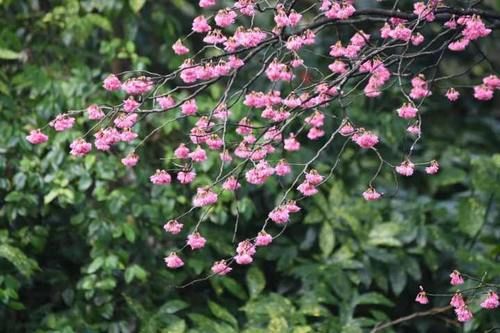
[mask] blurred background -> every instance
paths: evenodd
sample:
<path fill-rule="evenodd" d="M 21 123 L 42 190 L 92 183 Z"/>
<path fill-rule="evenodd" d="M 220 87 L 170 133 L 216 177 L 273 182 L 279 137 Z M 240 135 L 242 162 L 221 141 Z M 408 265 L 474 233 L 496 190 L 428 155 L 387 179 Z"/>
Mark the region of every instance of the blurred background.
<path fill-rule="evenodd" d="M 76 129 L 51 137 L 49 143 L 35 147 L 24 141 L 29 129 L 41 127 L 61 112 L 111 101 L 100 86 L 107 73 L 136 69 L 165 73 L 181 64 L 169 46 L 190 31 L 192 17 L 198 14 L 196 2 L 185 0 L 50 0 L 0 1 L 0 332 L 147 332 L 252 333 L 367 332 L 378 323 L 448 304 L 449 297 L 433 298 L 427 307 L 413 303 L 420 284 L 431 292 L 450 292 L 448 274 L 454 269 L 492 281 L 500 279 L 500 232 L 499 223 L 500 181 L 500 98 L 481 104 L 471 98 L 471 87 L 489 73 L 500 73 L 499 32 L 440 65 L 440 75 L 455 73 L 477 62 L 483 52 L 491 59 L 474 66 L 464 76 L 442 83 L 424 106 L 424 138 L 415 150 L 420 160 L 438 159 L 443 169 L 437 176 L 419 175 L 400 181 L 397 194 L 379 202 L 365 203 L 360 196 L 377 167 L 378 159 L 349 145 L 332 179 L 321 188 L 321 194 L 303 202 L 303 210 L 280 238 L 257 254 L 255 263 L 248 267 L 237 267 L 228 277 L 205 280 L 184 288 L 175 287 L 206 275 L 212 262 L 233 252 L 232 238 L 237 207 L 231 197 L 224 197 L 201 228 L 210 245 L 202 251 L 184 254 L 186 266 L 177 272 L 165 269 L 163 259 L 169 249 L 183 242 L 183 237 L 165 237 L 162 223 L 188 209 L 193 189 L 174 187 L 151 187 L 148 179 L 185 131 L 182 123 L 172 123 L 151 138 L 146 149 L 140 149 L 141 165 L 130 172 L 119 163 L 123 153 L 94 153 L 77 160 L 68 154 L 70 142 L 91 127 L 81 118 Z M 396 88 L 388 88 L 382 100 L 355 99 L 349 107 L 352 115 L 361 123 L 380 128 L 385 153 L 401 161 L 409 143 L 404 137 L 405 124 L 394 121 L 393 111 L 402 104 Z M 462 327 L 451 311 L 410 320 L 383 332 L 482 332 L 500 325 L 498 310 L 491 312 L 479 311 L 473 321 Z M 240 234 L 254 235 L 273 206 L 280 183 L 272 181 L 262 187 L 245 188 L 239 196 Z M 392 173 L 386 169 L 376 183 L 386 194 L 396 190 Z M 452 104 L 438 94 L 452 85 L 461 89 L 463 98 Z M 202 109 L 212 106 L 222 87 L 215 86 L 198 101 Z M 316 168 L 327 172 L 340 145 L 333 145 L 331 152 Z M 317 54 L 337 39 L 327 33 L 320 36 Z M 139 125 L 141 134 L 153 129 L 160 119 L 150 118 Z M 319 67 L 328 65 L 329 59 L 308 56 Z M 207 175 L 216 167 L 215 159 L 206 164 Z M 201 48 L 196 38 L 187 42 L 193 49 Z M 425 58 L 418 66 L 422 69 L 434 60 Z M 498 1 L 483 2 L 500 10 Z M 312 144 L 303 154 L 312 154 L 315 148 Z M 384 1 L 369 5 L 386 6 Z"/>

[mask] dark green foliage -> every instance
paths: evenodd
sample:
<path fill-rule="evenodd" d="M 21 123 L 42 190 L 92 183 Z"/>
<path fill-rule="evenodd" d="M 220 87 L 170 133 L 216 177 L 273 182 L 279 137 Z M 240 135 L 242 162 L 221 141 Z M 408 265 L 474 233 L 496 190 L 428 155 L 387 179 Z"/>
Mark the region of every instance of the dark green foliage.
<path fill-rule="evenodd" d="M 180 64 L 168 46 L 189 29 L 195 5 L 186 1 L 106 0 L 0 1 L 0 222 L 0 332 L 95 332 L 252 333 L 365 332 L 381 322 L 427 309 L 412 302 L 420 284 L 434 292 L 448 292 L 448 273 L 455 269 L 499 282 L 500 235 L 498 206 L 500 202 L 500 130 L 498 100 L 480 105 L 467 97 L 452 106 L 439 96 L 424 105 L 424 139 L 416 148 L 416 154 L 423 160 L 438 158 L 443 172 L 431 178 L 420 173 L 400 183 L 396 194 L 392 171 L 385 169 L 376 184 L 387 193 L 387 200 L 368 204 L 359 197 L 377 166 L 377 158 L 349 144 L 333 177 L 314 198 L 303 202 L 304 209 L 272 247 L 260 251 L 251 267 L 236 267 L 230 276 L 200 281 L 183 288 L 176 287 L 206 275 L 213 260 L 231 255 L 235 213 L 240 212 L 239 235 L 255 235 L 281 187 L 276 182 L 259 189 L 243 190 L 238 208 L 227 197 L 215 208 L 201 230 L 211 244 L 201 252 L 186 254 L 186 267 L 175 272 L 165 269 L 162 257 L 184 240 L 165 236 L 162 223 L 189 208 L 192 189 L 172 187 L 152 188 L 147 179 L 166 157 L 172 154 L 171 140 L 183 134 L 183 124 L 166 125 L 141 152 L 141 167 L 129 172 L 119 163 L 124 147 L 110 154 L 98 153 L 77 160 L 68 154 L 69 142 L 80 135 L 77 130 L 51 137 L 49 144 L 31 147 L 24 139 L 29 129 L 45 125 L 55 114 L 106 100 L 99 83 L 108 72 L 145 68 L 163 73 Z M 403 142 L 404 124 L 394 121 L 393 110 L 401 104 L 396 92 L 388 91 L 386 101 L 365 102 L 361 99 L 348 107 L 358 121 L 383 125 L 384 150 L 391 155 Z M 500 325 L 498 313 L 480 311 L 472 323 L 460 329 L 442 318 L 455 319 L 451 311 L 437 317 L 424 317 L 397 326 L 397 332 L 480 332 Z M 331 147 L 316 169 L 327 173 L 343 141 Z M 486 69 L 478 65 L 466 79 L 477 82 Z M 162 121 L 151 117 L 141 126 L 142 134 Z M 454 72 L 460 63 L 445 63 L 442 70 Z M 448 298 L 432 299 L 434 306 L 446 305 Z M 203 109 L 212 103 L 210 94 L 200 102 Z M 90 126 L 80 119 L 79 128 L 87 131 Z M 498 44 L 483 46 L 498 53 Z M 404 157 L 393 155 L 394 163 Z M 464 56 L 463 63 L 475 61 Z"/>

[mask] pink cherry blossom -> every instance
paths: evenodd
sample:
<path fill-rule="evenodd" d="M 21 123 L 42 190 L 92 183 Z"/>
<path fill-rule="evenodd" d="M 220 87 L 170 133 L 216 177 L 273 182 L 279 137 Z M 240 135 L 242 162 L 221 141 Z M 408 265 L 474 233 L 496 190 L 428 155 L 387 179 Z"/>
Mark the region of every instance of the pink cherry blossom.
<path fill-rule="evenodd" d="M 423 304 L 428 304 L 429 302 L 429 300 L 426 293 L 423 289 L 424 288 L 420 287 L 421 291 L 417 294 L 415 301 L 418 303 Z"/>
<path fill-rule="evenodd" d="M 160 96 L 162 97 L 158 97 L 156 100 L 161 109 L 166 110 L 171 108 L 175 106 L 175 100 L 170 96 Z"/>
<path fill-rule="evenodd" d="M 220 261 L 217 261 L 212 265 L 211 270 L 213 273 L 218 275 L 223 276 L 231 272 L 232 270 L 232 268 L 228 266 L 224 259 Z"/>
<path fill-rule="evenodd" d="M 105 115 L 99 106 L 95 104 L 91 104 L 87 109 L 87 114 L 89 119 L 92 120 L 98 120 L 102 119 Z"/>
<path fill-rule="evenodd" d="M 449 101 L 453 101 L 451 102 L 458 100 L 460 96 L 460 93 L 456 90 L 453 88 L 449 88 L 445 94 Z"/>
<path fill-rule="evenodd" d="M 194 32 L 203 33 L 209 32 L 211 29 L 210 25 L 208 24 L 207 19 L 203 16 L 202 15 L 197 17 L 193 20 L 192 29 Z"/>
<path fill-rule="evenodd" d="M 462 276 L 459 271 L 455 270 L 450 274 L 451 281 L 450 279 L 450 284 L 453 285 L 460 285 L 464 283 L 463 277 Z"/>
<path fill-rule="evenodd" d="M 166 185 L 171 183 L 171 177 L 169 173 L 167 171 L 158 169 L 154 175 L 150 176 L 150 180 L 153 184 L 158 185 Z"/>
<path fill-rule="evenodd" d="M 108 75 L 103 82 L 103 88 L 109 91 L 115 91 L 120 89 L 121 87 L 121 81 L 113 74 Z"/>
<path fill-rule="evenodd" d="M 197 232 L 194 233 L 187 236 L 187 245 L 191 247 L 192 250 L 200 249 L 204 247 L 206 243 L 206 239 Z"/>
<path fill-rule="evenodd" d="M 401 175 L 405 176 L 409 176 L 413 175 L 415 169 L 415 165 L 410 161 L 406 160 L 407 161 L 403 161 L 400 165 L 395 167 L 396 172 Z"/>
<path fill-rule="evenodd" d="M 169 256 L 165 257 L 164 260 L 168 268 L 172 268 L 175 269 L 183 266 L 184 264 L 184 263 L 180 257 L 174 252 L 172 252 Z"/>
<path fill-rule="evenodd" d="M 379 140 L 378 136 L 371 132 L 367 131 L 362 131 L 361 133 L 357 133 L 352 136 L 352 140 L 356 143 L 362 148 L 367 149 L 374 147 L 379 141 Z"/>
<path fill-rule="evenodd" d="M 271 235 L 264 231 L 260 231 L 255 240 L 255 244 L 256 246 L 260 246 L 262 247 L 267 246 L 272 243 L 273 239 Z"/>
<path fill-rule="evenodd" d="M 134 153 L 130 153 L 125 157 L 121 159 L 122 164 L 126 166 L 127 167 L 133 167 L 138 163 L 139 157 L 138 155 Z"/>
<path fill-rule="evenodd" d="M 61 114 L 57 116 L 55 116 L 57 117 L 48 124 L 58 132 L 63 131 L 72 128 L 75 122 L 75 118 L 69 116 L 69 115 L 65 114 Z"/>
<path fill-rule="evenodd" d="M 138 109 L 140 105 L 140 103 L 136 101 L 133 97 L 129 97 L 129 98 L 123 101 L 123 110 L 128 113 L 134 112 L 134 111 Z"/>
<path fill-rule="evenodd" d="M 417 114 L 418 110 L 418 109 L 409 104 L 405 103 L 403 106 L 398 109 L 397 110 L 398 116 L 404 119 L 408 119 L 415 118 Z"/>
<path fill-rule="evenodd" d="M 489 291 L 488 294 L 487 298 L 482 301 L 484 302 L 481 302 L 480 306 L 485 309 L 494 309 L 499 307 L 500 305 L 499 297 L 498 294 L 492 291 Z"/>
<path fill-rule="evenodd" d="M 366 201 L 375 201 L 381 198 L 382 194 L 378 192 L 375 188 L 370 187 L 362 193 L 363 197 Z"/>
<path fill-rule="evenodd" d="M 460 322 L 465 322 L 469 321 L 473 318 L 473 314 L 472 313 L 466 305 L 463 306 L 455 309 L 455 312 L 457 316 L 457 320 Z"/>
<path fill-rule="evenodd" d="M 184 45 L 180 39 L 179 38 L 172 46 L 172 48 L 175 54 L 178 55 L 184 55 L 190 52 L 189 48 L 188 48 Z"/>
<path fill-rule="evenodd" d="M 196 207 L 201 207 L 209 205 L 212 205 L 216 203 L 218 199 L 218 195 L 209 188 L 207 187 L 201 187 L 197 189 L 197 193 L 193 199 L 193 206 Z"/>
<path fill-rule="evenodd" d="M 440 167 L 438 162 L 434 160 L 433 162 L 432 160 L 429 166 L 425 168 L 425 172 L 430 175 L 435 174 L 438 172 Z"/>
<path fill-rule="evenodd" d="M 71 155 L 79 157 L 83 156 L 87 154 L 91 151 L 92 145 L 81 138 L 74 140 L 70 145 L 71 151 Z"/>
<path fill-rule="evenodd" d="M 188 184 L 192 182 L 195 178 L 196 176 L 196 172 L 193 170 L 182 170 L 184 171 L 179 171 L 177 174 L 177 180 L 182 184 Z"/>
<path fill-rule="evenodd" d="M 42 133 L 40 129 L 35 129 L 37 130 L 31 130 L 29 135 L 27 137 L 26 135 L 26 140 L 32 144 L 40 144 L 48 141 L 48 136 L 43 133 Z"/>
<path fill-rule="evenodd" d="M 175 235 L 180 233 L 183 227 L 183 224 L 180 223 L 176 220 L 169 220 L 163 227 L 166 232 Z"/>

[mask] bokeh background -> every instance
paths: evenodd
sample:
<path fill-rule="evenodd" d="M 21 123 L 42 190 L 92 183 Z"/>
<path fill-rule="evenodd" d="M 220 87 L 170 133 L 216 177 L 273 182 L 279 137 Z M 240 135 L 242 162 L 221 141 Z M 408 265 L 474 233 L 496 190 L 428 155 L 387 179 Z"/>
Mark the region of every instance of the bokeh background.
<path fill-rule="evenodd" d="M 500 98 L 481 104 L 471 98 L 471 87 L 489 72 L 499 73 L 499 33 L 440 65 L 441 74 L 458 72 L 480 59 L 480 49 L 491 59 L 474 66 L 464 76 L 443 83 L 424 106 L 424 139 L 415 149 L 420 160 L 439 159 L 443 172 L 431 177 L 420 174 L 399 182 L 397 194 L 376 203 L 365 203 L 360 196 L 378 164 L 376 157 L 348 145 L 335 175 L 314 198 L 304 201 L 302 212 L 271 247 L 260 251 L 253 266 L 236 268 L 228 277 L 205 280 L 184 288 L 175 287 L 206 275 L 212 261 L 233 253 L 231 242 L 237 208 L 231 197 L 224 197 L 201 228 L 210 245 L 202 251 L 185 254 L 186 266 L 176 272 L 165 269 L 162 257 L 185 237 L 166 237 L 162 228 L 164 221 L 188 209 L 193 188 L 153 187 L 147 180 L 184 134 L 183 122 L 164 127 L 140 152 L 141 164 L 131 172 L 121 165 L 122 152 L 95 153 L 78 160 L 68 154 L 70 142 L 90 127 L 82 118 L 77 129 L 54 136 L 46 145 L 32 146 L 23 139 L 30 129 L 40 127 L 61 112 L 111 100 L 101 88 L 101 80 L 109 73 L 141 68 L 164 74 L 181 63 L 169 46 L 190 30 L 191 20 L 198 10 L 194 1 L 182 0 L 52 0 L 0 1 L 0 332 L 137 332 L 208 333 L 327 332 L 366 333 L 378 323 L 447 304 L 449 298 L 434 298 L 428 307 L 413 303 L 420 284 L 430 291 L 450 292 L 448 274 L 455 269 L 493 281 L 500 279 L 500 235 L 498 206 L 500 201 Z M 404 137 L 404 124 L 394 121 L 393 110 L 402 104 L 395 87 L 386 89 L 383 99 L 368 101 L 357 98 L 349 106 L 349 112 L 360 122 L 379 127 L 385 153 L 398 159 L 409 142 Z M 410 320 L 384 332 L 482 332 L 500 325 L 498 312 L 480 311 L 471 323 L 461 326 L 450 312 Z M 240 234 L 256 234 L 281 185 L 275 181 L 261 187 L 244 188 L 239 197 Z M 461 87 L 464 97 L 453 105 L 438 94 L 452 85 Z M 388 194 L 396 189 L 391 171 L 384 171 L 376 183 Z M 209 109 L 222 88 L 215 85 L 199 102 L 202 109 Z M 327 172 L 340 145 L 334 145 L 316 169 Z M 317 46 L 318 54 L 334 41 L 333 34 L 323 34 Z M 141 134 L 151 130 L 161 119 L 149 118 L 139 125 Z M 309 57 L 319 67 L 328 65 L 328 59 Z M 215 159 L 205 165 L 208 175 L 216 165 Z M 423 58 L 420 67 L 432 64 L 433 58 Z M 193 49 L 201 47 L 196 39 L 189 42 Z M 303 154 L 311 154 L 315 147 L 311 144 Z M 386 2 L 372 2 L 371 6 L 386 6 Z M 498 1 L 483 2 L 494 7 Z"/>

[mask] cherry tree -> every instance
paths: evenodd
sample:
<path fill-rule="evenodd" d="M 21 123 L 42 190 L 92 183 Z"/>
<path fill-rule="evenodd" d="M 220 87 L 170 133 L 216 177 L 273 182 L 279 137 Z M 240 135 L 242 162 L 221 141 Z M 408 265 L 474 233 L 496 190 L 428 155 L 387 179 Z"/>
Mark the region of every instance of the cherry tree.
<path fill-rule="evenodd" d="M 384 194 L 377 187 L 377 179 L 383 169 L 390 170 L 396 177 L 410 177 L 418 171 L 431 175 L 439 172 L 440 166 L 437 160 L 421 160 L 415 154 L 416 144 L 423 140 L 422 115 L 427 99 L 435 98 L 454 103 L 465 93 L 480 101 L 489 101 L 500 88 L 500 78 L 492 73 L 478 82 L 456 86 L 446 83 L 464 76 L 471 68 L 449 75 L 440 75 L 439 67 L 444 59 L 460 57 L 462 51 L 476 47 L 481 39 L 491 37 L 492 31 L 500 26 L 500 14 L 478 4 L 460 8 L 452 1 L 431 0 L 407 6 L 397 1 L 389 4 L 368 1 L 361 6 L 351 0 L 326 0 L 303 3 L 295 0 L 243 0 L 227 2 L 212 0 L 199 0 L 200 14 L 192 21 L 192 32 L 172 43 L 173 52 L 183 60 L 182 65 L 168 73 L 151 73 L 144 70 L 110 74 L 103 80 L 103 88 L 121 99 L 120 104 L 93 104 L 84 110 L 74 110 L 58 115 L 45 127 L 31 131 L 26 139 L 33 144 L 42 144 L 49 140 L 49 131 L 61 132 L 73 127 L 76 117 L 86 117 L 93 127 L 69 145 L 70 154 L 76 157 L 102 152 L 122 154 L 123 167 L 136 168 L 149 139 L 162 128 L 174 122 L 189 124 L 181 141 L 172 142 L 173 154 L 149 179 L 153 186 L 189 186 L 203 170 L 202 165 L 211 157 L 216 156 L 218 164 L 214 172 L 208 172 L 211 181 L 193 190 L 191 208 L 179 216 L 172 216 L 164 226 L 166 234 L 175 235 L 187 230 L 187 240 L 177 250 L 166 249 L 165 265 L 173 270 L 184 266 L 182 251 L 200 251 L 209 241 L 198 231 L 223 192 L 236 193 L 242 187 L 258 187 L 274 176 L 287 185 L 281 192 L 258 233 L 254 235 L 240 235 L 236 224 L 234 232 L 234 254 L 211 264 L 209 276 L 229 274 L 237 265 L 252 264 L 259 247 L 270 246 L 274 239 L 283 233 L 294 214 L 301 210 L 301 201 L 318 193 L 318 188 L 333 176 L 346 146 L 353 145 L 369 152 L 362 158 L 375 158 L 379 163 L 361 196 L 367 201 L 381 200 Z M 382 99 L 388 89 L 396 89 L 401 100 L 400 108 L 391 111 L 395 122 L 405 123 L 408 149 L 400 152 L 403 159 L 384 156 L 379 147 L 385 144 L 377 128 L 370 128 L 351 117 L 350 106 L 355 99 Z M 468 321 L 472 315 L 460 291 L 453 295 L 452 304 L 460 321 Z M 480 306 L 489 309 L 499 307 L 496 286 L 483 283 L 479 289 L 489 287 Z M 198 101 L 213 86 L 221 87 L 220 92 L 210 109 L 200 109 Z M 152 117 L 161 118 L 161 125 L 146 133 L 136 132 L 137 124 Z M 329 163 L 330 171 L 322 175 L 314 168 L 319 161 Z M 312 143 L 316 148 L 313 157 L 305 159 L 301 151 Z M 334 158 L 325 152 L 335 143 L 342 142 Z M 423 287 L 416 300 L 424 305 L 429 301 Z M 337 41 L 326 47 L 320 42 L 334 33 Z M 317 67 L 312 58 L 328 58 L 329 65 Z M 461 273 L 453 272 L 452 285 L 463 283 Z M 202 39 L 202 45 L 190 50 L 190 39 Z M 490 61 L 483 53 L 481 62 Z M 119 143 L 127 149 L 114 149 Z"/>

